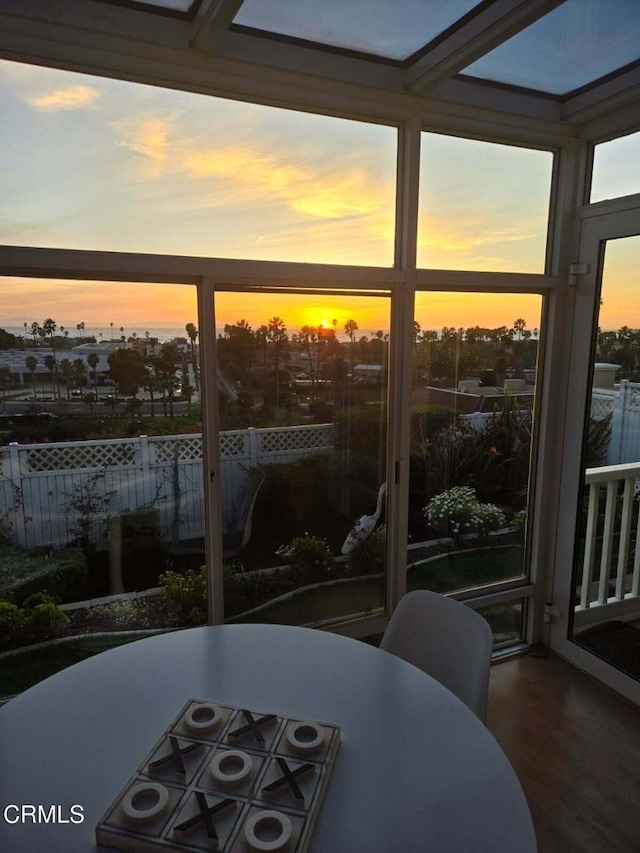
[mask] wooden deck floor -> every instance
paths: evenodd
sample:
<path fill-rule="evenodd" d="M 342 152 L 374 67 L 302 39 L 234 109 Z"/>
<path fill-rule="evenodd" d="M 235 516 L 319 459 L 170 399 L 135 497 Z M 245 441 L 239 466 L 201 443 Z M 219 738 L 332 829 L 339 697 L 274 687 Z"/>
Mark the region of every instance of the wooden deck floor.
<path fill-rule="evenodd" d="M 495 665 L 491 675 L 488 726 L 510 759 L 528 799 L 537 833 L 539 853 L 640 853 L 640 711 L 630 706 L 560 659 L 527 656 Z"/>

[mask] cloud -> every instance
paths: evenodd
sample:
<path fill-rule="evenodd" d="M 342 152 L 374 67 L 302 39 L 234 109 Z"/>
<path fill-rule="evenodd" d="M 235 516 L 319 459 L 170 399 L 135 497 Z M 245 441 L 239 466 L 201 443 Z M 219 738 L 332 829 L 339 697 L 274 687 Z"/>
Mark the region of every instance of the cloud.
<path fill-rule="evenodd" d="M 120 145 L 131 150 L 156 163 L 161 163 L 167 160 L 168 154 L 168 140 L 169 120 L 151 116 L 143 119 L 139 125 L 128 129 L 124 128 L 124 137 L 117 143 Z"/>
<path fill-rule="evenodd" d="M 380 209 L 386 196 L 384 189 L 376 185 L 364 169 L 355 167 L 342 171 L 335 168 L 329 173 L 281 161 L 274 153 L 264 153 L 255 147 L 247 146 L 243 147 L 229 146 L 223 148 L 192 151 L 184 154 L 182 161 L 183 167 L 190 176 L 200 179 L 213 178 L 225 179 L 235 185 L 249 190 L 254 199 L 262 197 L 281 201 L 294 210 L 315 218 L 340 218 L 370 214 Z"/>
<path fill-rule="evenodd" d="M 43 94 L 30 96 L 28 100 L 31 105 L 41 110 L 50 111 L 83 109 L 91 106 L 100 96 L 100 91 L 88 85 L 76 85 L 51 90 Z"/>

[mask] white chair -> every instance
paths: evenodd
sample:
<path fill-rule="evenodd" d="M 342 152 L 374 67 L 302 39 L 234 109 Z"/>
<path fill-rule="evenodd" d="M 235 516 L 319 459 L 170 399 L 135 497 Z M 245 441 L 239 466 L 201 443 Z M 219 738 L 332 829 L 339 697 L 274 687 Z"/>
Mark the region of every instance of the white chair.
<path fill-rule="evenodd" d="M 489 677 L 493 639 L 492 630 L 485 619 L 469 607 L 453 599 L 425 590 L 417 590 L 407 594 L 402 598 L 393 614 L 379 647 L 416 666 L 439 681 L 465 703 L 482 721 L 486 722 Z"/>

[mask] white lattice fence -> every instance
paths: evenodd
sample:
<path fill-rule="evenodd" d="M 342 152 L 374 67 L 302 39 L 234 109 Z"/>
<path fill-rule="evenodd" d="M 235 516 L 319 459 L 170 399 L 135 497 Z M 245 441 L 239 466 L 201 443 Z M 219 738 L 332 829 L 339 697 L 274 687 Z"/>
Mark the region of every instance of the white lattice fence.
<path fill-rule="evenodd" d="M 30 472 L 39 472 L 59 470 L 90 469 L 134 464 L 137 450 L 139 451 L 139 440 L 116 440 L 100 445 L 93 442 L 77 442 L 65 444 L 55 444 L 35 446 L 27 452 L 27 467 Z"/>
<path fill-rule="evenodd" d="M 196 434 L 111 440 L 100 442 L 75 442 L 21 446 L 14 444 L 0 449 L 0 533 L 8 534 L 21 547 L 63 546 L 85 531 L 96 545 L 104 548 L 108 539 L 108 519 L 121 513 L 147 507 L 158 508 L 161 535 L 168 540 L 201 537 L 204 531 L 203 497 L 202 435 Z M 333 446 L 334 427 L 330 424 L 274 429 L 252 429 L 222 432 L 220 436 L 222 492 L 225 510 L 231 508 L 251 468 L 274 461 L 292 461 L 303 455 L 329 449 Z"/>
<path fill-rule="evenodd" d="M 616 398 L 613 396 L 598 395 L 594 392 L 591 402 L 591 417 L 597 420 L 603 419 L 613 411 Z"/>

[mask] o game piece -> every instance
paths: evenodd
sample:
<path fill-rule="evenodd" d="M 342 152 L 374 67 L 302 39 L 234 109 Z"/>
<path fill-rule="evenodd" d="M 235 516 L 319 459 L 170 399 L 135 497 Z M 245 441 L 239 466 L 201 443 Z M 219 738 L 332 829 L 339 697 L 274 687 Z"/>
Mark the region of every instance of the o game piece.
<path fill-rule="evenodd" d="M 268 851 L 278 851 L 285 847 L 291 838 L 292 834 L 292 824 L 287 816 L 277 811 L 271 810 L 265 810 L 254 813 L 247 821 L 244 828 L 245 838 L 251 848 L 262 853 L 268 853 Z"/>
<path fill-rule="evenodd" d="M 253 768 L 253 763 L 250 757 L 245 753 L 239 750 L 224 750 L 216 753 L 210 765 L 210 770 L 211 774 L 216 781 L 225 785 L 234 785 L 243 782 L 249 775 Z"/>
<path fill-rule="evenodd" d="M 296 723 L 289 726 L 287 730 L 286 737 L 287 741 L 291 748 L 298 752 L 306 752 L 310 753 L 318 749 L 322 744 L 324 740 L 324 733 L 321 727 L 312 722 L 306 721 Z"/>
<path fill-rule="evenodd" d="M 123 798 L 122 807 L 124 813 L 128 819 L 137 823 L 149 822 L 159 817 L 166 808 L 169 802 L 169 793 L 166 787 L 158 783 L 149 781 L 140 783 L 132 787 Z"/>
<path fill-rule="evenodd" d="M 216 705 L 211 703 L 200 703 L 189 708 L 184 717 L 185 726 L 190 730 L 194 732 L 205 732 L 211 730 L 220 722 L 221 716 L 220 708 Z"/>

